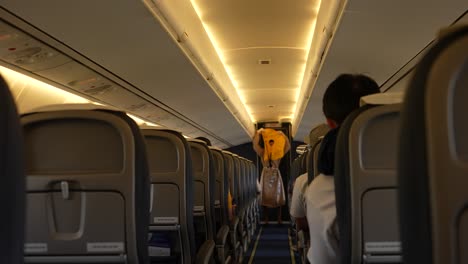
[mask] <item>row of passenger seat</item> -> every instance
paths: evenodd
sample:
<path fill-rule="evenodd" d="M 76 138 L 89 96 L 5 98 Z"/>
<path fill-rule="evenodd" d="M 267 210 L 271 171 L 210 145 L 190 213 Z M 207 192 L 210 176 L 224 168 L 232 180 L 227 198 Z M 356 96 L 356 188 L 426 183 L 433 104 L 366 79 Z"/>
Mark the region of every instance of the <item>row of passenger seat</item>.
<path fill-rule="evenodd" d="M 337 217 L 339 233 L 340 263 L 398 263 L 401 259 L 400 253 L 399 232 L 397 222 L 396 191 L 396 164 L 400 106 L 396 104 L 385 105 L 375 104 L 364 106 L 351 114 L 340 127 L 336 148 L 335 161 L 335 190 Z M 302 164 L 303 171 L 307 171 L 308 185 L 318 175 L 317 162 L 320 146 L 324 134 L 318 134 L 311 140 L 312 145 L 303 156 L 307 163 Z M 308 235 L 299 233 L 298 242 L 300 253 L 305 264 L 307 251 L 310 245 L 308 241 Z M 380 97 L 386 95 L 376 95 Z"/>
<path fill-rule="evenodd" d="M 464 115 L 468 100 L 468 27 L 449 29 L 442 32 L 442 37 L 419 64 L 402 104 L 391 95 L 373 95 L 363 99 L 366 105 L 352 113 L 340 127 L 336 147 L 334 176 L 339 243 L 339 262 L 343 264 L 358 263 L 468 263 L 468 254 L 466 250 L 468 243 L 468 201 L 467 190 L 468 155 L 467 124 Z M 317 174 L 314 153 L 318 148 L 312 146 L 305 155 L 314 168 L 307 167 L 310 180 Z M 293 165 L 296 171 L 298 165 Z"/>
<path fill-rule="evenodd" d="M 468 100 L 468 66 L 468 25 L 446 29 L 440 32 L 440 38 L 420 62 L 408 87 L 403 103 L 397 103 L 391 96 L 388 105 L 379 105 L 380 101 L 369 102 L 372 106 L 362 107 L 347 118 L 339 131 L 335 160 L 335 188 L 340 247 L 340 263 L 468 263 L 468 255 L 464 249 L 468 247 L 467 186 L 467 126 L 464 115 Z"/>
<path fill-rule="evenodd" d="M 10 238 L 7 243 L 2 238 L 2 247 L 10 250 L 11 254 L 1 254 L 1 263 L 20 263 L 24 246 L 24 262 L 30 263 L 241 263 L 243 255 L 258 224 L 259 212 L 256 200 L 256 188 L 257 170 L 252 162 L 231 153 L 208 147 L 204 142 L 195 140 L 187 141 L 180 133 L 170 130 L 145 127 L 142 131 L 124 112 L 93 105 L 65 105 L 47 107 L 20 117 L 24 139 L 18 124 L 17 114 L 6 84 L 1 84 L 2 98 L 8 99 L 2 111 L 2 152 L 2 164 L 7 190 L 0 192 L 3 200 L 14 198 L 7 215 L 12 217 L 2 219 L 2 237 Z M 228 195 L 229 187 L 236 207 L 235 219 L 228 219 Z M 23 238 L 23 224 L 26 229 L 24 245 Z M 23 155 L 21 146 L 24 142 L 26 151 Z M 22 164 L 23 156 L 26 162 L 24 168 Z M 27 186 L 25 195 L 24 178 Z"/>
<path fill-rule="evenodd" d="M 2 209 L 0 220 L 0 263 L 22 263 L 23 253 L 25 207 L 25 195 L 24 160 L 22 135 L 17 112 L 13 98 L 4 80 L 0 76 L 0 182 L 0 202 Z"/>

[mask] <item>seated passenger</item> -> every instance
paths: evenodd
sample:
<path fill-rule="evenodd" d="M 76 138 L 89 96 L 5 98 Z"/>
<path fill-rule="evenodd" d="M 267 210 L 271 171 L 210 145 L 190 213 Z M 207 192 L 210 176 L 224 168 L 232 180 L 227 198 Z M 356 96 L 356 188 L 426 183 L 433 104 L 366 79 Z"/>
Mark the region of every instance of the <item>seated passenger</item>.
<path fill-rule="evenodd" d="M 305 209 L 305 203 L 304 192 L 307 186 L 308 178 L 308 174 L 306 173 L 299 176 L 296 180 L 294 184 L 291 201 L 290 211 L 290 215 L 295 219 L 297 232 L 298 231 L 302 230 L 307 231 L 308 229 Z"/>
<path fill-rule="evenodd" d="M 334 187 L 334 162 L 335 146 L 339 128 L 342 123 L 350 113 L 359 108 L 360 97 L 379 92 L 379 88 L 376 82 L 372 79 L 364 75 L 343 74 L 338 77 L 330 84 L 325 92 L 323 99 L 323 111 L 331 130 L 325 135 L 320 148 L 318 158 L 318 174 L 307 188 L 305 194 L 306 205 L 307 211 L 306 215 L 309 227 L 310 243 L 310 247 L 307 257 L 310 263 L 315 264 L 326 264 L 337 263 L 338 245 L 338 233 L 336 219 L 336 209 Z"/>

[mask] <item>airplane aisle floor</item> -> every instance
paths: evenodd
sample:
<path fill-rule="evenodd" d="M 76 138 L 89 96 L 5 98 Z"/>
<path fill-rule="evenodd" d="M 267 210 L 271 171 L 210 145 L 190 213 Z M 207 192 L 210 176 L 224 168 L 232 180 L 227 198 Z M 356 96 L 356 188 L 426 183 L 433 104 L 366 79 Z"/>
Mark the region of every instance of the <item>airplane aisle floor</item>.
<path fill-rule="evenodd" d="M 291 246 L 289 234 L 289 225 L 287 224 L 279 225 L 271 224 L 269 225 L 261 225 L 249 250 L 244 257 L 244 263 L 248 264 L 252 263 L 267 264 L 284 264 L 289 263 L 296 264 L 296 257 L 290 246 Z"/>

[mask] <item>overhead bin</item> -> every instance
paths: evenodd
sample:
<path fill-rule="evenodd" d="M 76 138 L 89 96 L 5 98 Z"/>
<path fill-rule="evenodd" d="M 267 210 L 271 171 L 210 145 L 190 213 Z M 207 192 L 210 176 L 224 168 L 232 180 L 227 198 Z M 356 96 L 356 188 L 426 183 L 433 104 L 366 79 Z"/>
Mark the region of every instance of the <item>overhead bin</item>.
<path fill-rule="evenodd" d="M 71 61 L 72 59 L 62 54 L 56 50 L 41 43 L 5 23 L 0 23 L 0 57 L 7 62 L 29 71 L 34 72 L 53 68 Z"/>
<path fill-rule="evenodd" d="M 180 131 L 185 135 L 193 137 L 202 136 L 213 138 L 206 129 L 197 127 L 191 121 L 170 112 L 171 108 L 165 105 L 161 106 L 147 98 L 142 97 L 98 72 L 75 60 L 70 56 L 58 50 L 5 22 L 0 22 L 0 63 L 15 70 L 21 70 L 32 77 L 69 91 L 73 91 L 89 100 L 106 104 L 122 109 L 137 116 L 160 125 Z M 63 102 L 63 98 L 58 95 L 46 93 L 32 89 L 25 89 L 22 98 L 34 98 L 34 100 L 28 100 L 28 110 L 31 105 L 30 101 L 37 101 L 38 106 Z M 228 142 L 223 142 L 219 140 L 212 140 L 219 147 L 227 147 Z"/>

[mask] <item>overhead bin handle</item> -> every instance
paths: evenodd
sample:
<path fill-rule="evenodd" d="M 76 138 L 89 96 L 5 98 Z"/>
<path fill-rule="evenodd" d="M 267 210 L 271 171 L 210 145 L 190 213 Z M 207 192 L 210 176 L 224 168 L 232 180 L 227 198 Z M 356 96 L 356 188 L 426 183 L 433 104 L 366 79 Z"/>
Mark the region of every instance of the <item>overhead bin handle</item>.
<path fill-rule="evenodd" d="M 65 200 L 69 200 L 70 199 L 69 186 L 68 182 L 66 181 L 61 181 L 60 185 L 61 187 L 62 198 Z"/>

